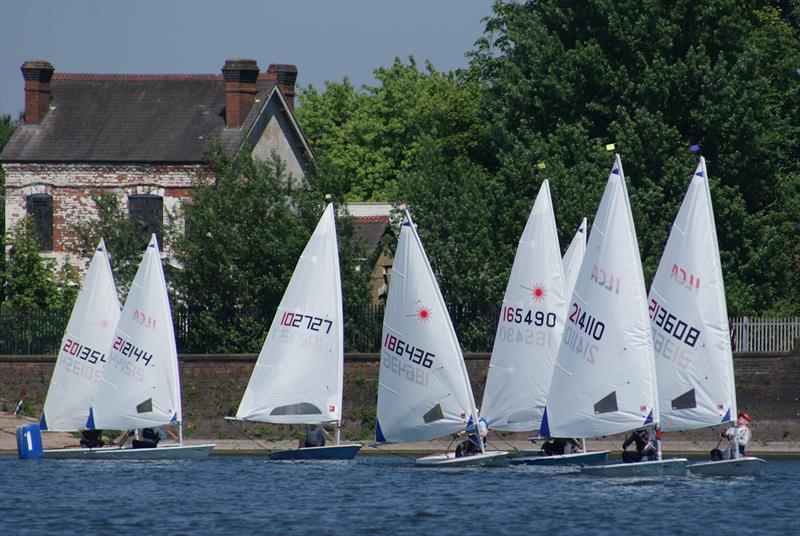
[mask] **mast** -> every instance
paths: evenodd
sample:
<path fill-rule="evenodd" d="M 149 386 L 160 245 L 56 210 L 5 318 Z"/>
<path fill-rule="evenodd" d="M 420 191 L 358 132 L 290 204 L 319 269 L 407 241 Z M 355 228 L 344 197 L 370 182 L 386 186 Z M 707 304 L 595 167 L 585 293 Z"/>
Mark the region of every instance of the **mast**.
<path fill-rule="evenodd" d="M 462 378 L 464 382 L 466 389 L 470 406 L 469 410 L 475 427 L 479 445 L 482 454 L 486 454 L 482 439 L 480 436 L 480 429 L 477 410 L 466 367 L 461 348 L 451 320 L 448 322 L 450 334 L 455 342 L 457 347 Z M 410 225 L 412 234 L 422 250 L 421 241 L 417 233 L 416 228 L 406 207 L 404 205 L 402 208 L 404 214 Z M 441 306 L 442 310 L 447 311 L 447 309 L 437 285 L 437 290 L 436 294 Z M 435 280 L 434 274 L 430 273 L 431 278 Z M 429 265 L 427 269 L 432 270 Z"/>
<path fill-rule="evenodd" d="M 338 417 L 336 425 L 336 445 L 338 446 L 340 442 L 342 424 L 343 402 L 343 370 L 344 366 L 343 353 L 344 336 L 343 335 L 343 304 L 340 267 L 338 252 L 338 237 L 336 223 L 335 225 L 336 211 L 335 204 L 331 201 L 332 195 L 326 194 L 326 201 L 330 201 L 331 211 L 332 225 L 334 236 L 333 244 L 334 252 L 333 256 L 336 261 L 334 265 L 336 288 L 337 311 L 339 315 L 337 326 L 337 339 L 339 343 L 338 351 L 339 355 L 338 392 Z"/>

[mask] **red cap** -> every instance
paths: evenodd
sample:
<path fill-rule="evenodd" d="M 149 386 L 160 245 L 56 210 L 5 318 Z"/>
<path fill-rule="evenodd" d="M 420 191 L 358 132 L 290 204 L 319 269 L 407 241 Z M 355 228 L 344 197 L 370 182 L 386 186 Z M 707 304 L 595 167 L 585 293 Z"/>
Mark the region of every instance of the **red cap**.
<path fill-rule="evenodd" d="M 744 412 L 739 412 L 738 414 L 738 418 L 741 419 L 745 420 L 748 423 L 750 423 L 751 419 L 750 415 L 748 413 Z"/>

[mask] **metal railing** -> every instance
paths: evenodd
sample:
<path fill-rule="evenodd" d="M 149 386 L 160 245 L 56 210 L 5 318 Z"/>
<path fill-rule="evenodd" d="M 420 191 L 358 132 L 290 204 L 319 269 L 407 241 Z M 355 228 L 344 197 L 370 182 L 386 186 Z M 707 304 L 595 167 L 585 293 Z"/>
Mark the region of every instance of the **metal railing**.
<path fill-rule="evenodd" d="M 71 311 L 15 311 L 0 307 L 0 355 L 29 355 L 56 354 Z M 800 317 L 783 318 L 735 317 L 730 319 L 732 345 L 735 352 L 748 353 L 762 352 L 780 353 L 792 351 L 795 338 L 800 338 Z M 451 308 L 450 313 L 463 350 L 469 352 L 490 352 L 494 341 L 499 311 L 496 307 L 463 306 Z M 376 352 L 380 350 L 384 306 L 370 305 L 357 310 L 345 311 L 345 352 Z M 189 342 L 192 326 L 187 316 L 175 310 L 174 319 L 178 346 L 182 352 L 196 353 L 215 352 L 214 348 L 194 348 Z M 240 348 L 238 352 L 258 352 L 258 348 Z"/>
<path fill-rule="evenodd" d="M 795 339 L 800 337 L 800 317 L 776 318 L 752 317 L 731 317 L 729 322 L 733 349 L 736 352 L 746 353 L 769 352 L 790 352 L 793 348 Z"/>

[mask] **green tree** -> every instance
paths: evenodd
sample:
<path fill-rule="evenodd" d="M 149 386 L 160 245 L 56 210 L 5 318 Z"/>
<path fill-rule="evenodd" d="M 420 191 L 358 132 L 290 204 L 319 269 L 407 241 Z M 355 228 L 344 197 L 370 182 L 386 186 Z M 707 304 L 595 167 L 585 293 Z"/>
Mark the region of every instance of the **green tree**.
<path fill-rule="evenodd" d="M 56 266 L 53 260 L 42 257 L 34 222 L 30 216 L 26 216 L 16 224 L 6 242 L 9 247 L 9 258 L 5 268 L 5 305 L 13 310 L 24 311 L 60 310 L 71 306 L 76 295 L 74 274 L 68 266 L 60 275 L 56 275 Z"/>
<path fill-rule="evenodd" d="M 182 350 L 249 352 L 258 351 L 302 251 L 324 208 L 324 193 L 312 189 L 308 183 L 293 184 L 278 160 L 267 162 L 254 160 L 249 151 L 243 150 L 233 158 L 227 158 L 219 151 L 214 151 L 210 161 L 214 179 L 199 178 L 185 207 L 186 231 L 175 242 L 176 255 L 183 268 L 175 274 L 176 302 L 185 313 L 189 327 L 188 339 L 190 347 Z M 366 296 L 362 275 L 355 270 L 356 257 L 350 247 L 352 224 L 345 222 L 339 228 L 340 236 L 345 235 L 340 245 L 345 294 L 348 303 Z"/>
<path fill-rule="evenodd" d="M 9 115 L 2 115 L 0 118 L 0 154 L 16 128 L 16 124 Z M 0 235 L 5 236 L 5 173 L 0 165 Z M 5 260 L 5 254 L 0 261 L 0 273 L 2 273 Z M 0 286 L 4 283 L 0 278 Z"/>
<path fill-rule="evenodd" d="M 697 158 L 688 149 L 698 143 L 709 166 L 730 314 L 800 312 L 797 288 L 798 274 L 797 207 L 800 201 L 797 165 L 800 160 L 800 55 L 797 2 L 680 1 L 671 3 L 600 0 L 573 2 L 544 0 L 521 3 L 499 3 L 471 57 L 470 75 L 484 86 L 485 119 L 492 127 L 490 158 L 481 163 L 498 175 L 499 212 L 508 224 L 498 226 L 498 233 L 521 227 L 535 183 L 533 175 L 551 177 L 562 243 L 568 239 L 580 217 L 593 215 L 612 157 L 603 153 L 603 144 L 614 143 L 623 157 L 647 281 L 651 279 Z M 512 243 L 513 231 L 499 236 L 502 243 Z M 537 162 L 546 162 L 545 172 L 533 172 Z"/>
<path fill-rule="evenodd" d="M 311 86 L 300 94 L 297 114 L 306 134 L 313 142 L 319 166 L 329 178 L 338 180 L 339 190 L 345 190 L 348 200 L 367 201 L 397 201 L 399 176 L 414 166 L 426 140 L 432 137 L 440 144 L 441 150 L 452 158 L 465 153 L 480 153 L 485 147 L 486 128 L 479 119 L 480 87 L 456 73 L 437 72 L 429 62 L 421 72 L 412 57 L 407 65 L 396 58 L 391 67 L 375 69 L 375 76 L 380 85 L 373 87 L 364 85 L 357 91 L 347 79 L 340 83 L 327 83 L 323 94 Z"/>

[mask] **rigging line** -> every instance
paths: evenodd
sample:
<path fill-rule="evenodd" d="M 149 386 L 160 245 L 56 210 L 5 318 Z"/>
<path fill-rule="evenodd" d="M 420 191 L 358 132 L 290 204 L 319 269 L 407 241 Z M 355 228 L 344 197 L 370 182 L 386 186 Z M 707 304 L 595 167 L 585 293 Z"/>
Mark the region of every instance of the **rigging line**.
<path fill-rule="evenodd" d="M 497 438 L 502 442 L 509 446 L 513 450 L 518 452 L 519 450 L 520 449 L 502 437 L 497 430 L 492 430 L 492 431 Z"/>
<path fill-rule="evenodd" d="M 232 420 L 226 420 L 232 427 L 246 438 L 252 441 L 265 450 L 271 450 L 265 445 L 261 443 L 255 439 L 251 437 L 243 430 L 237 427 Z"/>

